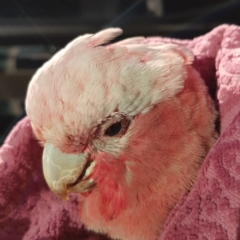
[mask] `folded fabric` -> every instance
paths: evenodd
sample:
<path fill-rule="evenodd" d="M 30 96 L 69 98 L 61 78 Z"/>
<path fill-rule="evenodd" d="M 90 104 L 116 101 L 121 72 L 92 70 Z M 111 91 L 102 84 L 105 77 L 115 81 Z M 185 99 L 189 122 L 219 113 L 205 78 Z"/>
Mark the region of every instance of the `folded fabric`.
<path fill-rule="evenodd" d="M 206 82 L 212 95 L 216 97 L 220 114 L 220 137 L 206 158 L 200 170 L 198 178 L 190 192 L 183 197 L 169 215 L 159 240 L 173 239 L 177 240 L 188 239 L 240 239 L 240 141 L 240 93 L 240 27 L 231 25 L 221 25 L 206 35 L 190 40 L 180 40 L 157 37 L 143 40 L 147 42 L 167 43 L 171 42 L 190 48 L 195 56 L 194 66 L 200 73 Z M 41 161 L 42 149 L 33 135 L 28 118 L 25 118 L 16 125 L 0 149 L 0 239 L 9 240 L 16 240 L 20 239 L 27 240 L 36 239 L 41 240 L 64 239 L 98 240 L 108 239 L 102 236 L 87 232 L 84 228 L 79 217 L 78 198 L 73 194 L 68 201 L 64 201 L 55 196 L 48 188 L 43 177 Z"/>

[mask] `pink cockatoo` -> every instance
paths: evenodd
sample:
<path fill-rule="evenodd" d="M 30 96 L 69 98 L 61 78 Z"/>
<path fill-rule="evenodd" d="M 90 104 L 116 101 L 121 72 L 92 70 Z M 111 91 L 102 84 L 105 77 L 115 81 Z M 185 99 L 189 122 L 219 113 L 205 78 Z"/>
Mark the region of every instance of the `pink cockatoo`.
<path fill-rule="evenodd" d="M 68 193 L 78 193 L 80 198 L 79 217 L 89 230 L 107 234 L 113 239 L 132 240 L 156 240 L 161 233 L 165 220 L 178 201 L 192 186 L 202 162 L 218 136 L 215 129 L 216 111 L 203 80 L 192 66 L 193 54 L 185 48 L 171 44 L 147 44 L 145 39 L 140 37 L 124 40 L 113 44 L 105 45 L 121 33 L 122 29 L 112 28 L 93 34 L 89 34 L 78 37 L 56 54 L 37 71 L 30 82 L 26 100 L 26 109 L 36 136 L 44 147 L 43 156 L 43 172 L 49 188 L 60 197 L 67 199 Z"/>

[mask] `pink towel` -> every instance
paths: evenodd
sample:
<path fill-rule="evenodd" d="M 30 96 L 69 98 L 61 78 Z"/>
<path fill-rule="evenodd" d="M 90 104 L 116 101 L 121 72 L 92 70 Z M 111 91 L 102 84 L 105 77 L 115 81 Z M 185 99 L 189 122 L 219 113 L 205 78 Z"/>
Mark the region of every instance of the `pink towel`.
<path fill-rule="evenodd" d="M 219 103 L 221 134 L 218 140 L 207 156 L 201 168 L 198 178 L 191 191 L 183 197 L 169 215 L 162 234 L 158 240 L 206 239 L 231 240 L 240 239 L 240 141 L 240 27 L 236 26 L 222 25 L 205 35 L 191 40 L 179 40 L 156 37 L 147 39 L 146 41 L 171 42 L 189 47 L 195 55 L 194 65 L 205 80 L 211 91 L 216 91 L 215 86 L 217 86 L 217 99 Z M 72 194 L 69 202 L 64 202 L 49 191 L 43 177 L 41 163 L 42 150 L 33 136 L 28 119 L 26 118 L 17 124 L 8 137 L 0 150 L 0 239 L 5 240 L 46 240 L 59 239 L 104 240 L 104 237 L 86 232 L 82 226 L 78 212 L 78 198 Z"/>

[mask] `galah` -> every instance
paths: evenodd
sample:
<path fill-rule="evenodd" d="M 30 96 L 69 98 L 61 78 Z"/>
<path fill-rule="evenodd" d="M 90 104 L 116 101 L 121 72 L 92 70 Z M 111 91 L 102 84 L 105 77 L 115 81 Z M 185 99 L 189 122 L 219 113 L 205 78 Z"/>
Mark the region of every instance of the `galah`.
<path fill-rule="evenodd" d="M 113 239 L 132 240 L 156 240 L 161 233 L 167 217 L 180 198 L 189 191 L 195 180 L 201 165 L 209 150 L 216 140 L 217 134 L 215 129 L 216 111 L 203 80 L 200 75 L 192 66 L 194 58 L 190 50 L 174 44 L 151 44 L 145 39 L 141 37 L 132 38 L 111 44 L 109 42 L 123 32 L 118 28 L 110 28 L 94 34 L 88 34 L 78 37 L 57 53 L 36 72 L 29 85 L 26 101 L 26 109 L 35 135 L 44 148 L 42 160 L 45 179 L 51 191 L 64 199 L 68 199 L 68 193 L 79 194 L 79 217 L 87 229 L 106 234 Z"/>

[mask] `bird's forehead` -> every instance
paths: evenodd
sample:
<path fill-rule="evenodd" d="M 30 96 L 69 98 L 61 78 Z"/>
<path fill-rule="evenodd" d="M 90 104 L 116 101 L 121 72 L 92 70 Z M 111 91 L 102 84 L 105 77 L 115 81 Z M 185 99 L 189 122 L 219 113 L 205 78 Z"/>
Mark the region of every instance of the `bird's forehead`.
<path fill-rule="evenodd" d="M 137 114 L 142 113 L 163 99 L 173 95 L 182 88 L 186 72 L 183 69 L 182 58 L 176 55 L 174 59 L 165 50 L 160 54 L 158 53 L 162 51 L 150 50 L 148 54 L 140 49 L 139 54 L 133 54 L 129 53 L 127 48 L 123 47 L 117 47 L 113 48 L 100 46 L 100 47 L 84 49 L 66 49 L 59 52 L 36 73 L 29 86 L 27 102 L 27 106 L 28 114 L 33 124 L 37 128 L 42 128 L 43 132 L 50 136 L 57 134 L 60 136 L 66 135 L 66 131 L 72 131 L 72 135 L 86 134 L 106 117 L 110 115 L 114 112 L 119 112 L 129 116 L 133 116 Z M 142 60 L 147 55 L 149 59 Z"/>
<path fill-rule="evenodd" d="M 35 80 L 33 79 L 31 91 L 34 96 L 33 100 L 38 104 L 44 100 L 44 108 L 40 108 L 38 112 L 49 113 L 50 121 L 63 122 L 71 125 L 76 124 L 85 129 L 90 128 L 98 121 L 110 115 L 112 112 L 117 111 L 129 115 L 135 115 L 144 109 L 145 106 L 151 102 L 150 98 L 151 82 L 156 79 L 151 79 L 152 71 L 144 70 L 144 66 L 139 66 L 136 59 L 127 59 L 121 58 L 112 60 L 112 55 L 103 51 L 94 51 L 83 54 L 70 57 L 67 54 L 66 58 L 54 64 L 49 64 L 38 73 Z M 96 54 L 99 54 L 96 60 Z"/>

